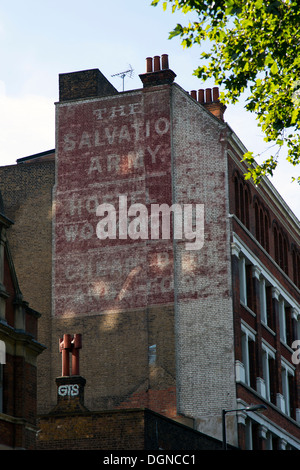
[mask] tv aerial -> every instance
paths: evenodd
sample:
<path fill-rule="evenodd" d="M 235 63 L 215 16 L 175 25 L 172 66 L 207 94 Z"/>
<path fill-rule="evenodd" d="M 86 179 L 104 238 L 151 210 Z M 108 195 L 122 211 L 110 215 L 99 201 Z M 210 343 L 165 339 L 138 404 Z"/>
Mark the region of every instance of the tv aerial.
<path fill-rule="evenodd" d="M 129 63 L 129 69 L 122 72 L 111 75 L 113 77 L 120 76 L 118 77 L 122 78 L 123 84 L 123 92 L 124 90 L 124 81 L 126 76 L 129 76 L 131 79 L 133 76 L 134 70 L 133 70 L 131 65 Z"/>

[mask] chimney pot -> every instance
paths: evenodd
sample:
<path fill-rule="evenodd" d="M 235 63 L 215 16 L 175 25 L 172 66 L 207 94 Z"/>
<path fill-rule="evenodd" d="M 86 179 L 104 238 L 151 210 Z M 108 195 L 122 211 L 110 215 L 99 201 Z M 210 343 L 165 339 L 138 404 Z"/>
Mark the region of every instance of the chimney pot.
<path fill-rule="evenodd" d="M 154 69 L 155 73 L 156 71 L 160 71 L 160 56 L 154 56 Z"/>
<path fill-rule="evenodd" d="M 204 103 L 205 99 L 204 98 L 204 91 L 203 89 L 199 89 L 198 92 L 198 102 L 203 103 Z"/>
<path fill-rule="evenodd" d="M 72 348 L 71 347 L 71 335 L 69 334 L 64 334 L 63 337 L 63 345 L 64 349 Z"/>
<path fill-rule="evenodd" d="M 219 101 L 219 89 L 218 87 L 214 87 L 213 90 L 213 99 L 214 103 L 215 101 Z"/>
<path fill-rule="evenodd" d="M 81 349 L 82 347 L 82 338 L 81 334 L 74 334 L 74 337 L 72 343 L 73 343 L 73 347 L 77 349 Z"/>
<path fill-rule="evenodd" d="M 85 98 L 98 97 L 117 94 L 118 92 L 115 88 L 98 69 L 87 70 L 62 74 L 59 75 L 59 101 L 78 100 Z"/>
<path fill-rule="evenodd" d="M 197 94 L 196 90 L 192 90 L 191 93 L 192 98 L 196 100 L 197 100 Z"/>
<path fill-rule="evenodd" d="M 153 71 L 153 58 L 151 57 L 147 57 L 146 60 L 146 72 L 148 73 Z"/>
<path fill-rule="evenodd" d="M 210 87 L 209 89 L 208 87 L 205 91 L 205 102 L 208 103 L 212 102 L 212 95 Z"/>
<path fill-rule="evenodd" d="M 164 54 L 161 56 L 162 70 L 169 69 L 169 65 L 168 56 L 167 54 Z"/>

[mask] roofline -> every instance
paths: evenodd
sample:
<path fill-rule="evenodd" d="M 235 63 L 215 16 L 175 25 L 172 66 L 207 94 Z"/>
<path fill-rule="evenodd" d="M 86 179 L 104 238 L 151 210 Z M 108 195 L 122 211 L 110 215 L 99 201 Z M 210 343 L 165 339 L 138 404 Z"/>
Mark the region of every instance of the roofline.
<path fill-rule="evenodd" d="M 256 185 L 253 183 L 256 189 L 260 189 L 260 185 L 264 188 L 267 193 L 272 194 L 274 203 L 277 205 L 280 204 L 282 208 L 289 217 L 292 222 L 299 228 L 299 219 L 289 206 L 273 184 L 266 176 L 262 178 L 261 184 Z M 241 157 L 248 150 L 241 141 L 237 135 L 232 129 L 226 122 L 230 134 L 229 139 L 231 139 L 231 143 L 235 144 L 234 147 L 239 150 Z M 254 167 L 258 164 L 254 163 Z"/>
<path fill-rule="evenodd" d="M 25 161 L 33 159 L 42 157 L 50 154 L 55 153 L 55 149 L 51 149 L 51 150 L 46 151 L 35 154 L 21 158 L 17 159 L 16 162 L 19 163 L 25 162 Z"/>

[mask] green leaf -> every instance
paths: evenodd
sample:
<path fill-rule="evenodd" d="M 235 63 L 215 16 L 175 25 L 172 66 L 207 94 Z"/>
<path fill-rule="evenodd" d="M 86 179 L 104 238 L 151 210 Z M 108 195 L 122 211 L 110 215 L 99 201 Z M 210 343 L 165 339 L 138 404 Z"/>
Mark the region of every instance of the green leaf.
<path fill-rule="evenodd" d="M 171 38 L 175 37 L 179 35 L 182 35 L 183 31 L 183 27 L 179 24 L 177 24 L 177 25 L 174 29 L 174 30 L 169 33 L 169 39 L 173 39 Z"/>
<path fill-rule="evenodd" d="M 299 109 L 295 108 L 294 109 L 292 113 L 291 119 L 291 123 L 292 125 L 295 124 L 298 117 L 299 111 Z"/>
<path fill-rule="evenodd" d="M 270 72 L 275 75 L 276 74 L 278 73 L 278 67 L 276 62 L 273 62 L 272 66 L 271 67 Z"/>
<path fill-rule="evenodd" d="M 177 25 L 170 34 L 169 39 L 180 35 L 182 47 L 186 48 L 202 45 L 205 40 L 205 51 L 200 54 L 200 66 L 195 66 L 194 75 L 203 80 L 214 79 L 215 83 L 225 90 L 222 94 L 222 102 L 227 104 L 236 103 L 242 94 L 246 95 L 246 110 L 254 114 L 267 142 L 277 143 L 277 147 L 288 146 L 288 160 L 293 165 L 300 164 L 300 138 L 297 134 L 300 130 L 300 96 L 295 95 L 297 82 L 300 78 L 300 17 L 299 0 L 216 0 L 212 2 L 207 0 L 152 0 L 152 5 L 156 6 L 161 1 L 164 11 L 170 4 L 173 13 L 188 14 L 187 26 Z M 275 157 L 267 159 L 260 165 L 253 167 L 255 159 L 251 151 L 244 155 L 244 160 L 252 169 L 248 174 L 257 185 L 264 175 L 273 174 L 277 164 Z"/>

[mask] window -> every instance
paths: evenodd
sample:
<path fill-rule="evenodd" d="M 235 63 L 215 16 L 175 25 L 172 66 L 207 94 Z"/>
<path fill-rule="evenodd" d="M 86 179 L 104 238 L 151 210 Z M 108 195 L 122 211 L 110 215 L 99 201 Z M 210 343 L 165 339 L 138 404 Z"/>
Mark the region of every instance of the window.
<path fill-rule="evenodd" d="M 248 418 L 247 417 L 245 424 L 245 449 L 248 450 L 252 450 L 252 421 Z"/>
<path fill-rule="evenodd" d="M 244 256 L 241 256 L 239 260 L 239 272 L 240 292 L 240 300 L 243 304 L 247 305 L 247 292 L 246 273 L 246 260 Z"/>
<path fill-rule="evenodd" d="M 253 265 L 249 264 L 246 263 L 246 286 L 247 296 L 246 303 L 249 308 L 253 311 L 255 311 L 255 301 L 253 289 Z"/>
<path fill-rule="evenodd" d="M 267 434 L 266 441 L 266 450 L 279 450 L 279 440 L 278 436 L 274 435 L 272 432 L 268 432 Z"/>
<path fill-rule="evenodd" d="M 298 250 L 294 245 L 293 247 L 292 253 L 293 271 L 293 281 L 295 285 L 299 288 L 300 288 L 300 254 Z"/>
<path fill-rule="evenodd" d="M 260 281 L 260 307 L 261 321 L 266 324 L 267 324 L 267 305 L 266 286 L 266 280 L 263 278 L 261 278 Z"/>
<path fill-rule="evenodd" d="M 279 320 L 280 336 L 280 340 L 285 344 L 290 346 L 293 341 L 295 332 L 297 334 L 295 330 L 293 333 L 292 318 L 292 313 L 293 309 L 292 308 L 288 303 L 288 302 L 283 299 L 279 299 Z"/>
<path fill-rule="evenodd" d="M 261 322 L 269 327 L 269 328 L 274 329 L 273 307 L 272 296 L 273 287 L 270 284 L 264 277 L 261 277 L 260 282 L 260 304 Z"/>
<path fill-rule="evenodd" d="M 270 224 L 268 215 L 266 213 L 264 217 L 264 221 L 265 239 L 265 248 L 268 253 L 269 251 L 269 228 Z"/>
<path fill-rule="evenodd" d="M 235 197 L 235 213 L 238 218 L 240 213 L 239 195 L 239 181 L 237 175 L 234 179 L 234 183 Z"/>
<path fill-rule="evenodd" d="M 273 311 L 273 300 L 272 302 L 273 296 L 273 287 L 270 285 L 269 284 L 266 288 L 266 292 L 267 312 L 267 324 L 271 329 L 275 329 Z"/>
<path fill-rule="evenodd" d="M 268 212 L 256 196 L 254 207 L 255 211 L 255 233 L 257 241 L 261 244 L 266 251 L 269 251 L 269 233 L 270 221 Z"/>
<path fill-rule="evenodd" d="M 274 257 L 276 262 L 287 275 L 288 273 L 288 257 L 289 245 L 287 237 L 285 233 L 281 229 L 275 220 L 273 223 L 273 228 L 274 250 Z"/>
<path fill-rule="evenodd" d="M 283 270 L 284 270 L 287 275 L 288 273 L 288 243 L 286 238 L 284 238 L 283 241 Z"/>
<path fill-rule="evenodd" d="M 242 254 L 239 259 L 239 272 L 240 294 L 240 299 L 241 303 L 247 306 L 253 310 L 254 306 L 253 289 L 252 270 L 252 266 L 246 258 Z"/>
<path fill-rule="evenodd" d="M 278 264 L 279 260 L 278 241 L 278 232 L 277 227 L 274 227 L 273 231 L 274 243 L 274 254 L 275 260 Z"/>
<path fill-rule="evenodd" d="M 283 299 L 282 298 L 279 302 L 279 322 L 280 334 L 280 338 L 282 342 L 287 343 L 287 337 L 286 318 L 285 303 Z"/>
<path fill-rule="evenodd" d="M 245 226 L 249 229 L 250 227 L 249 212 L 249 208 L 251 197 L 250 190 L 248 186 L 245 182 L 242 176 L 236 171 L 233 178 L 235 197 L 235 214 Z"/>
<path fill-rule="evenodd" d="M 293 378 L 294 376 L 294 372 L 291 367 L 286 364 L 286 363 L 282 361 L 282 370 L 281 374 L 282 382 L 282 391 L 284 402 L 284 408 L 285 406 L 284 412 L 289 416 L 291 416 L 293 408 L 293 388 L 294 382 Z"/>
<path fill-rule="evenodd" d="M 270 349 L 267 345 L 263 344 L 262 347 L 262 362 L 263 376 L 265 387 L 265 392 L 264 397 L 271 402 L 275 403 L 276 400 L 274 382 L 275 360 L 275 352 Z"/>
<path fill-rule="evenodd" d="M 300 318 L 298 314 L 296 318 L 296 323 L 294 335 L 293 340 L 300 340 Z"/>
<path fill-rule="evenodd" d="M 245 422 L 245 449 L 248 450 L 260 450 L 261 448 L 261 440 L 259 434 L 259 424 L 252 420 L 248 417 Z"/>
<path fill-rule="evenodd" d="M 242 325 L 242 360 L 244 367 L 244 380 L 247 385 L 255 389 L 256 384 L 255 373 L 255 334 L 246 327 L 247 326 Z"/>
<path fill-rule="evenodd" d="M 260 210 L 259 219 L 259 227 L 260 243 L 264 248 L 265 244 L 265 230 L 264 215 L 262 207 Z"/>

